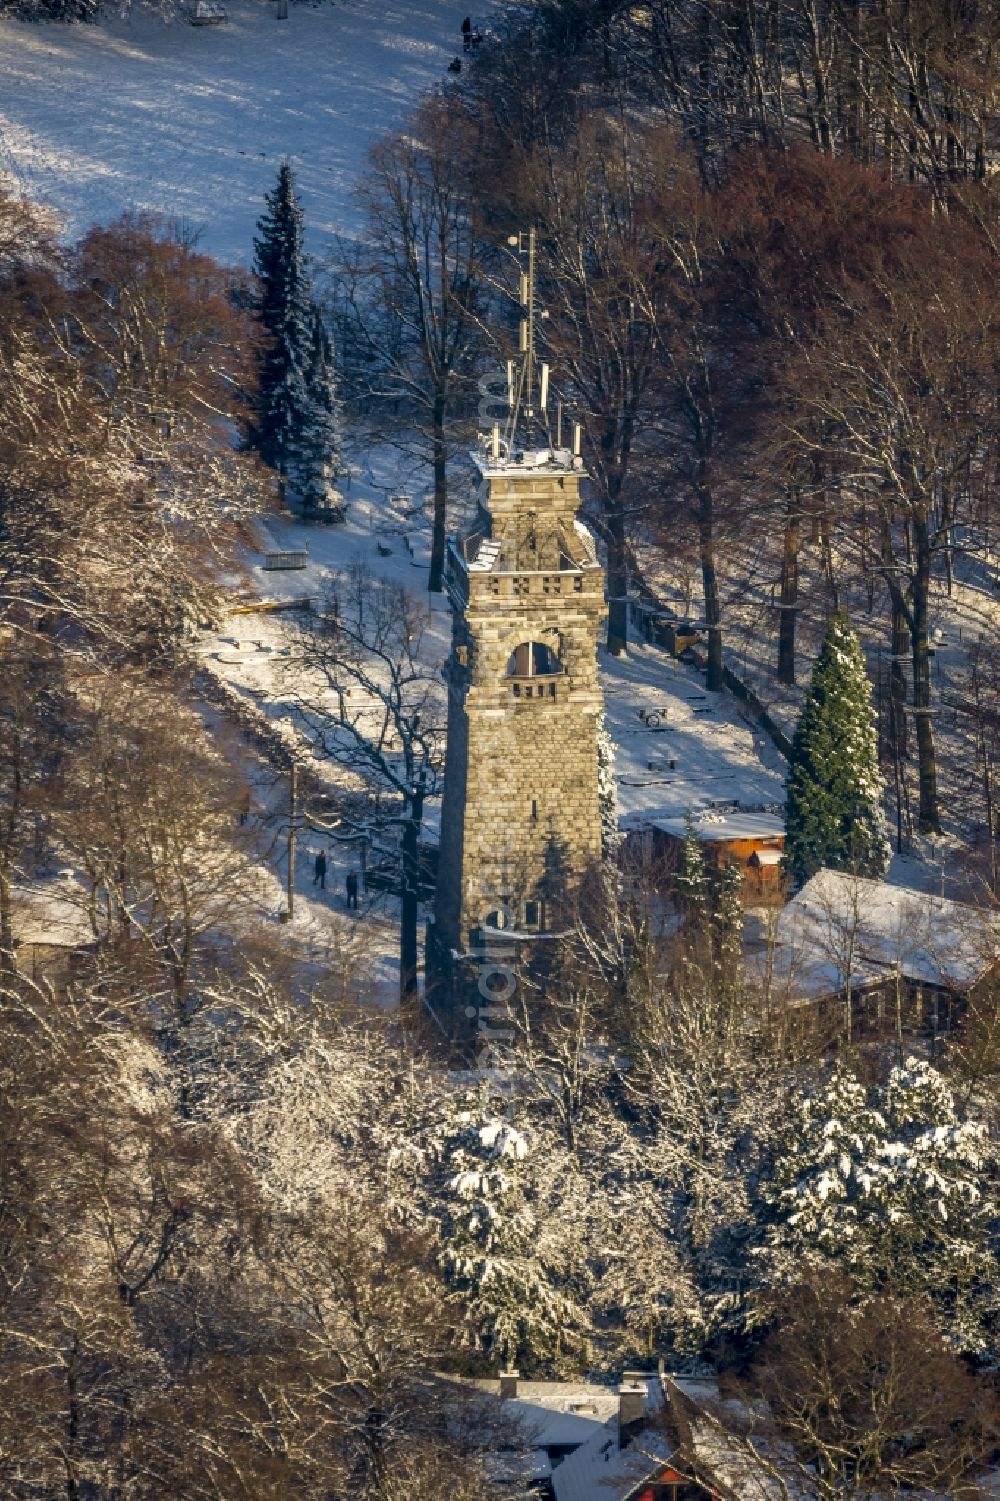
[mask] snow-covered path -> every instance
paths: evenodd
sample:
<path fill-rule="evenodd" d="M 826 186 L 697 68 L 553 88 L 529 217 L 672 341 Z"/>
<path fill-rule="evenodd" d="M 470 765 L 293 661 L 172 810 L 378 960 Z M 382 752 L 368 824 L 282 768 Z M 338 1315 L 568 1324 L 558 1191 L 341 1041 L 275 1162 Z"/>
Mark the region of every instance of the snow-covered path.
<path fill-rule="evenodd" d="M 335 0 L 319 5 L 291 2 L 287 21 L 277 21 L 275 4 L 255 0 L 226 0 L 230 20 L 223 26 L 164 25 L 146 13 L 89 27 L 0 21 L 0 172 L 9 173 L 27 194 L 56 210 L 70 235 L 129 210 L 155 211 L 201 232 L 201 247 L 227 261 L 249 263 L 256 220 L 282 158 L 288 158 L 297 174 L 312 252 L 321 254 L 328 234 L 352 230 L 357 216 L 350 196 L 367 151 L 377 135 L 403 116 L 421 91 L 441 79 L 458 46 L 462 9 L 443 0 Z"/>

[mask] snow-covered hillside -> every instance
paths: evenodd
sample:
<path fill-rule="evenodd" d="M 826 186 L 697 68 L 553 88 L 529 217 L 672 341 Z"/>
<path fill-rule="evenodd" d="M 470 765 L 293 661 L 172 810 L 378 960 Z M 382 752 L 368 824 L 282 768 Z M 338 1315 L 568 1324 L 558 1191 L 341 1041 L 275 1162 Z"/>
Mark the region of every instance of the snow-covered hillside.
<path fill-rule="evenodd" d="M 313 253 L 321 253 L 325 237 L 356 223 L 351 194 L 366 152 L 379 133 L 396 123 L 423 90 L 445 76 L 446 65 L 460 47 L 461 8 L 444 0 L 330 0 L 321 6 L 292 2 L 287 20 L 278 21 L 271 0 L 227 0 L 229 23 L 219 26 L 165 25 L 146 13 L 87 27 L 0 21 L 0 172 L 9 173 L 27 194 L 56 210 L 70 235 L 131 209 L 156 211 L 201 231 L 201 247 L 230 262 L 249 262 L 254 226 L 281 160 L 287 156 L 296 171 Z"/>

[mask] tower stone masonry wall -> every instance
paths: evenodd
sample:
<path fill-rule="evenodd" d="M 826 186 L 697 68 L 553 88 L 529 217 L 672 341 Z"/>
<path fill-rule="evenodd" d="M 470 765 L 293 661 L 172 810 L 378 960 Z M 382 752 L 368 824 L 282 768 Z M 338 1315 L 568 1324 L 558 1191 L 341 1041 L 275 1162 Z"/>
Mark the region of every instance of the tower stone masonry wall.
<path fill-rule="evenodd" d="M 601 854 L 597 732 L 603 701 L 597 670 L 597 639 L 606 611 L 603 575 L 588 532 L 577 523 L 580 473 L 554 466 L 523 472 L 486 469 L 481 512 L 472 534 L 449 549 L 449 587 L 454 611 L 452 652 L 446 671 L 449 688 L 448 740 L 436 914 L 437 938 L 455 953 L 466 953 L 477 930 L 501 901 L 508 903 L 516 926 L 524 919 L 524 903 L 549 894 L 545 883 L 569 881 Z M 556 671 L 521 670 L 516 649 L 530 642 L 548 648 L 559 665 Z"/>

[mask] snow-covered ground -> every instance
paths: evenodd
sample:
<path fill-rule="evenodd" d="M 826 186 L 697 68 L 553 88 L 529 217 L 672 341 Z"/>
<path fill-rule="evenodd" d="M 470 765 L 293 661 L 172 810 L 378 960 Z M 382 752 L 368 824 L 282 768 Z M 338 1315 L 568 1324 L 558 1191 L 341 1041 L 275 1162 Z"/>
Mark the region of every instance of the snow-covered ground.
<path fill-rule="evenodd" d="M 146 12 L 85 27 L 0 21 L 0 171 L 11 175 L 25 193 L 55 210 L 71 236 L 129 210 L 153 211 L 201 232 L 200 247 L 229 262 L 249 264 L 255 223 L 282 160 L 288 158 L 296 173 L 307 221 L 307 245 L 320 255 L 330 234 L 354 230 L 357 220 L 352 194 L 365 154 L 379 133 L 401 119 L 422 91 L 441 80 L 458 47 L 462 8 L 445 0 L 332 0 L 316 6 L 292 0 L 287 21 L 278 21 L 271 0 L 226 0 L 229 21 L 220 26 L 165 25 Z"/>
<path fill-rule="evenodd" d="M 246 765 L 251 794 L 249 825 L 268 855 L 255 872 L 259 888 L 259 908 L 249 919 L 271 935 L 280 930 L 282 950 L 298 967 L 302 978 L 336 990 L 338 981 L 357 998 L 388 1008 L 396 1005 L 399 992 L 399 931 L 395 903 L 378 893 L 362 894 L 357 913 L 347 909 L 345 882 L 347 871 L 360 869 L 357 849 L 307 830 L 301 832 L 296 849 L 294 917 L 287 922 L 288 795 L 286 779 L 248 753 Z M 328 858 L 324 886 L 316 880 L 315 857 L 321 849 Z M 249 939 L 260 938 L 261 931 L 245 933 Z"/>
<path fill-rule="evenodd" d="M 436 0 L 333 0 L 319 5 L 291 2 L 288 20 L 278 21 L 273 0 L 227 0 L 229 21 L 219 27 L 167 26 L 143 12 L 85 28 L 0 21 L 0 166 L 29 196 L 51 207 L 70 236 L 127 211 L 154 211 L 199 233 L 201 247 L 227 261 L 248 264 L 263 197 L 286 157 L 297 173 L 311 251 L 321 256 L 330 235 L 358 230 L 354 193 L 369 146 L 439 80 L 457 49 L 463 8 Z M 622 661 L 603 660 L 609 726 L 618 748 L 617 768 L 622 816 L 628 822 L 682 814 L 713 800 L 732 799 L 752 808 L 780 802 L 783 796 L 781 760 L 727 696 L 706 695 L 698 675 L 654 647 L 636 647 Z M 284 600 L 321 596 L 331 573 L 358 561 L 424 597 L 429 614 L 423 649 L 435 669 L 449 650 L 450 618 L 444 598 L 426 594 L 429 551 L 426 476 L 409 474 L 383 451 L 368 455 L 353 480 L 346 524 L 324 528 L 281 516 L 262 518 L 243 578 L 233 577 L 234 598 L 249 582 L 256 597 Z M 205 666 L 275 719 L 292 719 L 285 651 L 295 624 L 287 614 L 234 613 L 200 644 Z M 311 888 L 315 837 L 299 847 L 299 910 L 287 936 L 301 957 L 331 962 L 330 941 L 349 942 L 336 915 L 352 850 L 328 843 L 330 893 Z M 388 998 L 397 977 L 391 899 L 364 922 L 376 988 Z M 285 875 L 278 838 L 262 906 L 278 919 Z M 266 552 L 300 549 L 308 553 L 306 568 L 280 572 L 263 567 Z M 259 791 L 254 816 L 281 823 L 275 796 Z M 651 729 L 640 720 L 640 709 L 664 708 L 662 726 Z M 457 482 L 453 524 L 460 520 L 462 484 Z M 433 829 L 438 810 L 430 804 L 426 822 Z"/>
<path fill-rule="evenodd" d="M 889 881 L 965 901 L 982 902 L 987 894 L 989 863 L 984 821 L 982 745 L 977 742 L 976 723 L 965 710 L 970 700 L 969 679 L 973 655 L 995 656 L 1000 639 L 1000 557 L 983 536 L 962 530 L 954 560 L 954 578 L 950 593 L 943 577 L 933 580 L 930 603 L 933 727 L 938 763 L 942 837 L 921 836 L 915 832 L 918 795 L 915 751 L 903 765 L 902 829 L 907 852 L 893 858 Z M 779 684 L 776 673 L 777 617 L 774 603 L 780 562 L 748 528 L 748 535 L 728 538 L 719 558 L 724 609 L 726 662 L 789 737 L 793 734 L 834 601 L 817 541 L 806 537 L 800 558 L 800 609 L 797 632 L 797 686 Z M 890 656 L 887 610 L 877 582 L 872 599 L 859 577 L 856 557 L 834 555 L 839 607 L 847 610 L 865 649 L 878 713 L 888 715 Z M 643 577 L 660 598 L 684 614 L 697 611 L 698 589 L 687 555 L 650 544 L 640 548 Z M 895 837 L 896 813 L 891 786 L 888 817 Z M 908 688 L 912 682 L 908 660 L 904 665 Z"/>
<path fill-rule="evenodd" d="M 331 234 L 355 232 L 359 221 L 353 196 L 369 147 L 441 79 L 458 46 L 462 9 L 438 0 L 333 0 L 321 5 L 291 2 L 287 20 L 277 21 L 275 4 L 257 0 L 227 0 L 228 22 L 220 27 L 166 26 L 146 12 L 92 26 L 29 25 L 0 20 L 0 172 L 55 213 L 69 237 L 128 211 L 152 211 L 199 233 L 201 247 L 226 261 L 247 264 L 252 256 L 254 227 L 282 159 L 295 169 L 312 253 L 321 257 Z M 247 557 L 253 593 L 279 599 L 320 592 L 330 571 L 361 559 L 415 590 L 426 589 L 427 527 L 421 516 L 407 518 L 405 503 L 389 504 L 387 495 L 413 482 L 395 472 L 355 484 L 346 526 L 309 529 L 276 516 L 261 520 L 260 549 L 309 546 L 308 569 L 288 573 L 263 570 L 263 551 Z M 298 848 L 295 919 L 281 930 L 289 956 L 328 975 L 363 953 L 367 993 L 388 1004 L 398 995 L 398 927 L 391 897 L 363 897 L 358 917 L 345 912 L 344 876 L 359 861 L 356 849 L 307 833 Z M 234 614 L 222 636 L 203 643 L 206 664 L 281 718 L 281 646 L 288 641 L 288 617 Z M 285 906 L 287 810 L 284 784 L 248 754 L 247 771 L 254 789 L 252 818 L 274 845 L 259 871 L 259 922 L 276 925 Z M 443 659 L 451 627 L 442 601 L 437 600 L 429 634 L 432 650 Z M 313 886 L 314 856 L 321 847 L 328 856 L 327 890 Z"/>
<path fill-rule="evenodd" d="M 655 646 L 633 643 L 623 659 L 602 658 L 608 727 L 616 746 L 616 770 L 620 815 L 623 826 L 632 827 L 654 819 L 684 817 L 686 813 L 725 799 L 753 809 L 783 804 L 785 764 L 766 736 L 742 716 L 738 702 L 726 694 L 707 693 L 702 676 Z M 660 721 L 651 728 L 642 716 L 651 712 Z"/>
<path fill-rule="evenodd" d="M 677 817 L 720 800 L 734 801 L 746 808 L 772 807 L 784 801 L 784 763 L 764 734 L 746 719 L 738 702 L 726 694 L 707 694 L 701 675 L 654 646 L 632 644 L 625 658 L 600 657 L 609 731 L 616 746 L 616 772 L 622 824 L 633 827 L 655 818 Z M 433 671 L 443 664 L 450 648 L 451 620 L 445 596 L 427 594 L 428 520 L 417 505 L 398 500 L 391 504 L 373 482 L 355 482 L 345 525 L 311 526 L 287 517 L 269 517 L 258 527 L 259 552 L 246 555 L 244 568 L 255 592 L 268 599 L 314 599 L 321 596 L 332 573 L 358 562 L 421 596 L 428 612 L 422 652 Z M 275 718 L 295 722 L 284 655 L 295 629 L 294 618 L 284 613 L 231 614 L 220 633 L 206 637 L 200 648 L 205 665 Z M 264 568 L 264 548 L 307 552 L 305 568 L 274 572 Z M 653 728 L 641 716 L 653 710 L 661 721 Z M 433 829 L 438 809 L 428 804 L 427 825 Z"/>

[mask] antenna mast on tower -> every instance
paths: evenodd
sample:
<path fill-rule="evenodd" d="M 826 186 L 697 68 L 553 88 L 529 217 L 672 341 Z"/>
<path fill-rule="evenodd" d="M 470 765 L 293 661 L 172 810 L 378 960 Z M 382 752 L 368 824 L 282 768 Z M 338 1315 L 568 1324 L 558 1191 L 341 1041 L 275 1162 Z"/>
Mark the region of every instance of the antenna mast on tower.
<path fill-rule="evenodd" d="M 520 289 L 519 362 L 508 362 L 508 392 L 509 410 L 506 441 L 511 450 L 515 445 L 519 423 L 523 417 L 523 440 L 526 447 L 530 442 L 531 430 L 535 417 L 540 414 L 548 435 L 547 409 L 549 374 L 548 364 L 542 362 L 536 413 L 536 353 L 535 349 L 536 297 L 536 231 L 533 226 L 528 231 L 509 236 L 508 243 L 521 258 Z"/>

